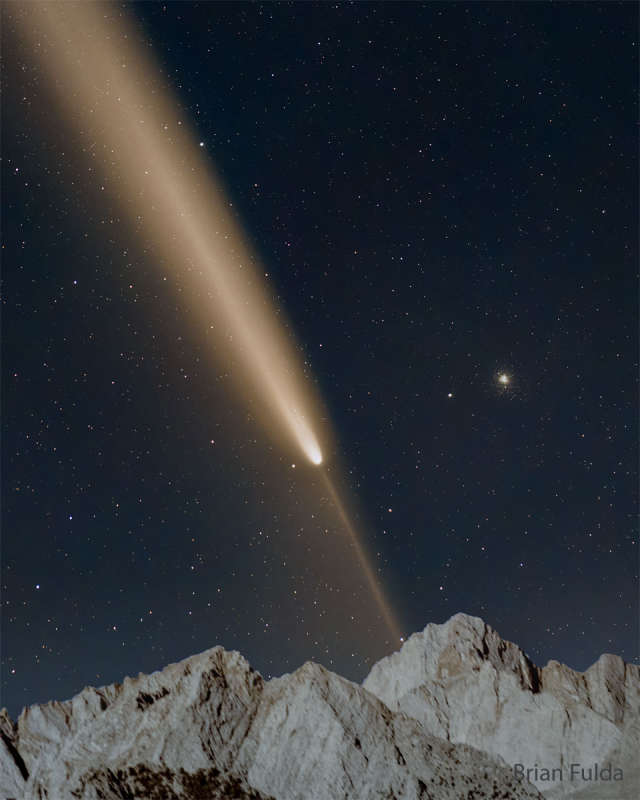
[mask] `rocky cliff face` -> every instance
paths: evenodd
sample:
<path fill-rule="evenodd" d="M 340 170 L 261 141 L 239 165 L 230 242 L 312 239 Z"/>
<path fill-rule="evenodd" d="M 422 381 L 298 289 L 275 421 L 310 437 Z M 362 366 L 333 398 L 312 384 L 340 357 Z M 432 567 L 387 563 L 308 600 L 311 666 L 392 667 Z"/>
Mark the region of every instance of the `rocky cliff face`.
<path fill-rule="evenodd" d="M 624 759 L 633 746 L 623 738 L 638 731 L 638 671 L 612 656 L 604 657 L 582 677 L 557 664 L 538 671 L 519 650 L 473 618 L 460 616 L 415 635 L 396 654 L 375 665 L 363 688 L 309 662 L 294 673 L 265 682 L 240 655 L 217 647 L 158 672 L 99 689 L 88 688 L 72 699 L 24 709 L 16 724 L 0 712 L 0 799 L 37 800 L 187 800 L 228 798 L 331 800 L 339 798 L 509 799 L 542 798 L 538 790 L 511 766 L 539 753 L 539 766 L 561 746 L 584 765 L 596 750 L 602 764 L 602 747 Z M 557 789 L 537 780 L 542 791 Z"/>
<path fill-rule="evenodd" d="M 376 663 L 363 685 L 393 710 L 403 712 L 421 723 L 424 730 L 448 741 L 475 746 L 515 767 L 517 773 L 528 770 L 530 779 L 547 797 L 590 797 L 617 800 L 640 797 L 640 774 L 636 765 L 640 751 L 640 667 L 626 664 L 618 656 L 604 655 L 585 673 L 578 673 L 553 660 L 544 669 L 537 668 L 515 644 L 504 641 L 480 619 L 459 614 L 443 625 L 428 625 L 424 631 L 413 635 L 398 652 Z M 614 769 L 622 770 L 623 779 L 614 779 Z M 601 770 L 611 766 L 611 778 Z"/>

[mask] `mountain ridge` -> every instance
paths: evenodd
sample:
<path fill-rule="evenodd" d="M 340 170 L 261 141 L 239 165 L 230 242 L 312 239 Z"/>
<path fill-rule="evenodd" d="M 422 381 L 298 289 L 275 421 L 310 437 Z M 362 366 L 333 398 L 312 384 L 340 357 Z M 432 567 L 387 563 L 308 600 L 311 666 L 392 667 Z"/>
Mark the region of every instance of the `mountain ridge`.
<path fill-rule="evenodd" d="M 71 699 L 27 707 L 14 723 L 4 709 L 0 712 L 0 797 L 57 800 L 110 800 L 118 798 L 173 798 L 177 800 L 234 797 L 262 800 L 304 798 L 491 798 L 589 798 L 593 780 L 541 780 L 540 774 L 520 775 L 515 765 L 543 767 L 560 753 L 563 768 L 583 751 L 586 764 L 593 753 L 621 763 L 627 774 L 623 781 L 598 784 L 598 798 L 631 796 L 637 785 L 631 753 L 640 740 L 640 669 L 606 653 L 582 674 L 553 661 L 539 669 L 516 644 L 504 640 L 478 617 L 458 614 L 442 625 L 431 624 L 405 641 L 401 649 L 376 663 L 361 686 L 309 660 L 293 672 L 267 681 L 239 653 L 217 646 L 156 671 L 99 688 L 87 687 Z M 525 718 L 528 735 L 521 733 Z"/>

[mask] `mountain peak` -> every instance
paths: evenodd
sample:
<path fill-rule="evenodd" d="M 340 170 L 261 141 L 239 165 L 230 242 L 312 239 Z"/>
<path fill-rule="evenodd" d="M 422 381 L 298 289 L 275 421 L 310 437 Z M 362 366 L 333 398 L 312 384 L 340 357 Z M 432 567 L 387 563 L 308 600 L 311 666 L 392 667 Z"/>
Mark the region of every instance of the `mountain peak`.
<path fill-rule="evenodd" d="M 412 635 L 399 651 L 376 663 L 362 686 L 382 700 L 389 708 L 418 720 L 424 729 L 451 742 L 469 744 L 511 764 L 547 765 L 555 772 L 555 780 L 545 778 L 535 781 L 550 796 L 565 796 L 577 791 L 562 771 L 565 764 L 624 763 L 634 789 L 640 787 L 640 780 L 632 753 L 640 747 L 640 668 L 606 653 L 583 674 L 553 660 L 545 668 L 538 668 L 518 646 L 501 638 L 498 633 L 479 618 L 460 613 L 442 624 L 428 624 L 422 632 Z M 600 797 L 622 798 L 620 785 L 599 788 Z M 526 719 L 526 733 L 521 729 Z"/>

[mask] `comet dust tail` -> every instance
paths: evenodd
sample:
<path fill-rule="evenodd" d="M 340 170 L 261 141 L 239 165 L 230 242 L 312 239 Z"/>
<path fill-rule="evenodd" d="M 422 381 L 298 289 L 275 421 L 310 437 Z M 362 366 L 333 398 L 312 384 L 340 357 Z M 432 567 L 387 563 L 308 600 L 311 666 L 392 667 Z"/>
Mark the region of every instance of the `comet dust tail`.
<path fill-rule="evenodd" d="M 59 100 L 64 104 L 67 117 L 79 127 L 93 168 L 103 166 L 105 188 L 113 190 L 122 206 L 122 219 L 144 234 L 164 263 L 171 267 L 171 279 L 207 331 L 211 331 L 241 396 L 254 398 L 251 411 L 267 425 L 273 438 L 300 450 L 314 465 L 323 461 L 319 429 L 320 403 L 304 373 L 297 345 L 289 334 L 281 312 L 276 313 L 272 293 L 263 277 L 264 271 L 236 219 L 210 162 L 169 93 L 161 86 L 158 67 L 136 46 L 136 33 L 115 6 L 93 3 L 26 4 L 22 11 L 25 33 L 33 39 L 33 49 L 43 60 Z M 109 154 L 101 166 L 100 152 Z"/>
<path fill-rule="evenodd" d="M 55 2 L 23 4 L 14 17 L 31 56 L 39 59 L 65 116 L 91 165 L 91 173 L 100 172 L 105 189 L 118 204 L 122 219 L 146 244 L 204 333 L 215 343 L 216 355 L 223 360 L 239 395 L 276 443 L 300 453 L 315 467 L 325 463 L 329 434 L 322 403 L 307 373 L 298 347 L 265 279 L 265 271 L 236 218 L 199 138 L 194 135 L 177 102 L 163 84 L 162 72 L 139 42 L 138 31 L 118 4 Z M 362 547 L 355 536 L 357 560 L 386 622 L 394 630 L 382 590 Z M 334 500 L 345 526 L 351 526 L 342 504 Z"/>

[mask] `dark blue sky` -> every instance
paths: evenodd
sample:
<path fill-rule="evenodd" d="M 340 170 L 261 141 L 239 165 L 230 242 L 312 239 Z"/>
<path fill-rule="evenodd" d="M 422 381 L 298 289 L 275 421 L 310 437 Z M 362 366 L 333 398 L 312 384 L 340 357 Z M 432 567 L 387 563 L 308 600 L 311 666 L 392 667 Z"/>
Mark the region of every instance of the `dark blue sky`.
<path fill-rule="evenodd" d="M 240 218 L 259 253 L 331 416 L 350 493 L 358 499 L 359 523 L 407 634 L 460 611 L 477 614 L 542 664 L 552 657 L 584 670 L 605 650 L 633 660 L 637 652 L 637 77 L 637 5 L 630 3 L 447 3 L 269 4 L 184 2 L 128 5 L 182 108 L 228 188 Z M 389 649 L 337 566 L 334 587 L 320 535 L 322 494 L 309 491 L 226 385 L 223 366 L 213 363 L 187 308 L 166 290 L 153 255 L 134 240 L 110 196 L 100 195 L 82 157 L 83 140 L 60 116 L 32 57 L 12 39 L 12 5 L 3 6 L 3 351 L 2 702 L 15 715 L 24 704 L 68 697 L 83 687 L 154 669 L 218 643 L 241 651 L 265 676 L 293 670 L 309 657 L 357 680 Z"/>

